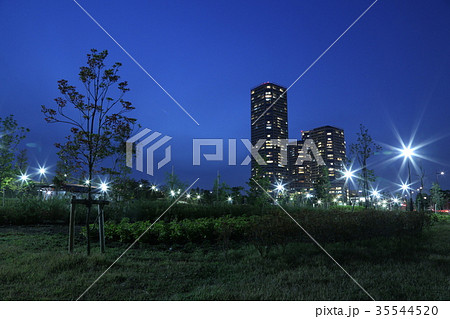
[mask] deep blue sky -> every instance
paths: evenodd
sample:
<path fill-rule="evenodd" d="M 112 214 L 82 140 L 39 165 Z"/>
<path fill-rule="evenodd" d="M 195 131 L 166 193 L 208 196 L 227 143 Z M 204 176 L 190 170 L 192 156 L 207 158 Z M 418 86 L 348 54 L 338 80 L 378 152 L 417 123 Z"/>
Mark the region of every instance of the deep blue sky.
<path fill-rule="evenodd" d="M 128 80 L 131 90 L 127 97 L 136 108 L 134 115 L 142 125 L 173 137 L 172 148 L 174 169 L 186 183 L 200 177 L 199 186 L 210 187 L 219 168 L 223 179 L 232 186 L 242 184 L 249 179 L 249 167 L 227 167 L 225 162 L 192 167 L 192 138 L 250 138 L 250 89 L 266 80 L 288 86 L 371 4 L 371 0 L 249 1 L 133 1 L 103 0 L 79 1 L 198 121 L 200 126 L 196 125 L 106 36 L 72 0 L 24 1 L 1 1 L 0 6 L 0 29 L 2 33 L 2 48 L 0 52 L 0 117 L 13 113 L 21 124 L 30 128 L 29 147 L 31 166 L 47 161 L 50 166 L 56 162 L 54 142 L 61 141 L 68 131 L 67 126 L 46 124 L 40 111 L 40 104 L 53 105 L 53 98 L 58 96 L 56 81 L 64 77 L 77 86 L 78 68 L 86 62 L 85 54 L 92 48 L 109 49 L 109 62 L 122 61 L 122 78 Z M 422 160 L 430 183 L 435 180 L 436 170 L 446 170 L 447 176 L 441 180 L 444 188 L 450 188 L 450 139 L 448 135 L 450 122 L 450 0 L 402 1 L 381 0 L 288 92 L 289 132 L 291 138 L 300 137 L 300 131 L 323 125 L 333 125 L 344 128 L 349 145 L 354 139 L 360 123 L 365 124 L 378 142 L 399 147 L 393 128 L 397 129 L 407 142 L 417 127 L 414 145 L 436 138 L 441 138 L 417 151 L 432 160 Z M 393 188 L 393 183 L 406 179 L 406 169 L 400 169 L 401 160 L 381 165 L 393 155 L 379 155 L 373 158 L 380 188 Z M 160 182 L 164 179 L 163 170 L 150 180 Z M 238 150 L 238 161 L 246 156 L 245 150 L 241 146 Z"/>

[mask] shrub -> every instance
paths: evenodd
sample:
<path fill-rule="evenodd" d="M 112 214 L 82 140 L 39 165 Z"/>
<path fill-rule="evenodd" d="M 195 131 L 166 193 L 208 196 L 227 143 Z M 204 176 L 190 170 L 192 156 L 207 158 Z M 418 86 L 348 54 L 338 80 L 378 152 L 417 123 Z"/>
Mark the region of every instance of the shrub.
<path fill-rule="evenodd" d="M 288 216 L 284 212 L 276 211 L 265 215 L 243 216 L 233 216 L 229 215 L 216 218 L 213 217 L 164 221 L 160 220 L 151 227 L 141 239 L 142 242 L 151 243 L 184 244 L 188 242 L 197 243 L 205 241 L 221 243 L 226 247 L 230 241 L 247 241 L 252 242 L 262 255 L 265 255 L 271 246 L 278 245 L 285 247 L 289 242 L 298 241 L 310 241 L 309 236 Z M 430 215 L 419 212 L 395 212 L 370 210 L 357 212 L 337 212 L 321 210 L 314 211 L 290 212 L 291 216 L 314 238 L 320 242 L 331 242 L 361 240 L 377 237 L 386 237 L 419 234 L 425 225 L 429 223 Z M 105 223 L 105 234 L 108 239 L 129 243 L 134 241 L 153 224 L 149 221 L 130 222 L 130 219 L 126 218 L 117 223 L 109 222 Z M 95 224 L 92 229 L 97 229 Z"/>
<path fill-rule="evenodd" d="M 5 206 L 0 206 L 0 225 L 24 225 L 37 224 L 60 223 L 68 223 L 69 209 L 70 202 L 66 199 L 54 199 L 44 200 L 37 198 L 27 198 L 25 199 L 20 199 L 10 200 L 6 202 Z"/>

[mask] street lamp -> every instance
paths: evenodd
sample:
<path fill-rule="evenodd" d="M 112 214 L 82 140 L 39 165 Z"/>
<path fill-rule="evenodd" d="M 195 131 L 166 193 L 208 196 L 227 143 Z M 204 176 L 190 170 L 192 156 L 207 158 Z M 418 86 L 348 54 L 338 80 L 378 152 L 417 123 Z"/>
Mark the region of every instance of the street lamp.
<path fill-rule="evenodd" d="M 283 184 L 280 182 L 276 182 L 275 189 L 275 190 L 277 193 L 277 195 L 281 195 L 279 194 L 282 193 L 285 191 L 285 187 L 284 184 Z"/>
<path fill-rule="evenodd" d="M 312 198 L 314 196 L 312 194 L 308 193 L 307 192 L 306 197 L 307 200 Z"/>
<path fill-rule="evenodd" d="M 372 197 L 373 197 L 378 200 L 379 199 L 381 198 L 381 195 L 379 191 L 375 189 L 374 190 L 373 189 L 371 193 Z"/>
<path fill-rule="evenodd" d="M 414 150 L 409 147 L 411 146 L 406 146 L 402 149 L 401 154 L 407 161 L 408 169 L 408 184 L 411 185 L 411 175 L 410 162 L 412 158 L 415 154 L 414 155 Z M 413 211 L 413 206 L 412 191 L 410 187 L 409 191 L 409 195 L 410 197 L 409 202 L 410 206 L 408 210 Z"/>
<path fill-rule="evenodd" d="M 409 186 L 407 184 L 403 183 L 402 183 L 401 187 L 402 191 L 407 192 L 409 190 Z"/>
<path fill-rule="evenodd" d="M 107 183 L 103 182 L 101 182 L 100 187 L 101 191 L 104 193 L 106 193 L 108 191 L 108 187 Z"/>
<path fill-rule="evenodd" d="M 47 169 L 43 166 L 42 168 L 39 164 L 39 167 L 38 172 L 40 180 L 38 180 L 42 183 L 46 177 Z"/>
<path fill-rule="evenodd" d="M 19 179 L 23 184 L 23 182 L 27 182 L 29 180 L 29 176 L 26 174 L 22 174 L 19 178 Z"/>
<path fill-rule="evenodd" d="M 443 176 L 442 177 L 446 174 L 445 173 L 444 171 L 439 171 L 441 172 L 436 172 L 436 183 L 439 184 L 439 176 Z"/>
<path fill-rule="evenodd" d="M 352 180 L 355 175 L 354 176 L 354 171 L 348 170 L 350 169 L 345 168 L 343 172 L 343 176 L 345 179 L 345 184 L 347 184 L 349 196 L 349 200 L 352 205 L 353 206 L 354 206 L 351 198 L 351 189 L 350 184 Z M 353 208 L 352 209 L 353 211 Z"/>

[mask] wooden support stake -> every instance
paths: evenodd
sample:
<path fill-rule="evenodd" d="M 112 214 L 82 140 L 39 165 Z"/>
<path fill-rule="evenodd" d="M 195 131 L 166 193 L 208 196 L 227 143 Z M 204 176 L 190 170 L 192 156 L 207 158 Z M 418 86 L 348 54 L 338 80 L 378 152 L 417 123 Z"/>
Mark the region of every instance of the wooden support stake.
<path fill-rule="evenodd" d="M 86 227 L 87 245 L 87 254 L 89 257 L 91 249 L 90 248 L 90 228 L 89 221 L 91 210 L 91 205 L 89 202 L 87 206 L 86 221 Z"/>
<path fill-rule="evenodd" d="M 69 226 L 69 253 L 73 253 L 74 243 L 75 221 L 75 196 L 73 196 L 72 199 L 70 207 Z"/>
<path fill-rule="evenodd" d="M 104 222 L 104 216 L 103 205 L 99 204 L 98 207 L 99 225 L 99 238 L 101 254 L 105 252 L 105 241 Z"/>

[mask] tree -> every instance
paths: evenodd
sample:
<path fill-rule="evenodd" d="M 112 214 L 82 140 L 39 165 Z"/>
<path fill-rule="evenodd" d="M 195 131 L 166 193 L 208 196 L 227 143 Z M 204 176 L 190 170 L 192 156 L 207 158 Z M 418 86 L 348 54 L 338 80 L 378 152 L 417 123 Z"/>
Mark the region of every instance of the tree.
<path fill-rule="evenodd" d="M 19 126 L 13 115 L 10 115 L 4 118 L 0 118 L 0 187 L 3 193 L 3 205 L 4 203 L 4 193 L 6 188 L 10 188 L 15 180 L 17 174 L 18 176 L 18 166 L 22 166 L 22 160 L 25 155 L 26 159 L 26 151 L 18 151 L 18 146 L 25 137 L 29 129 Z M 25 173 L 26 167 L 19 167 L 23 169 L 22 173 Z"/>
<path fill-rule="evenodd" d="M 225 202 L 230 194 L 229 195 L 230 187 L 224 182 L 220 183 L 220 175 L 219 172 L 214 182 L 213 189 L 213 195 L 215 196 L 215 200 L 217 203 L 221 203 Z"/>
<path fill-rule="evenodd" d="M 94 173 L 102 171 L 101 164 L 106 162 L 126 141 L 130 136 L 136 120 L 125 115 L 134 109 L 130 102 L 123 99 L 124 94 L 129 90 L 127 81 L 119 82 L 120 78 L 118 74 L 121 63 L 117 62 L 108 68 L 104 62 L 108 55 L 106 50 L 99 52 L 92 48 L 91 53 L 87 54 L 87 65 L 80 67 L 79 78 L 83 86 L 84 94 L 80 93 L 75 86 L 69 85 L 68 81 L 63 79 L 58 82 L 58 89 L 62 96 L 55 98 L 56 108 L 48 108 L 42 104 L 42 110 L 48 123 L 63 123 L 69 125 L 71 134 L 67 136 L 64 144 L 56 143 L 59 157 L 71 168 L 89 179 L 88 188 L 88 201 L 92 201 L 92 181 Z M 89 234 L 89 217 L 92 206 L 88 205 L 86 222 L 88 236 Z M 111 97 L 111 90 L 117 85 L 118 94 Z M 88 240 L 88 255 L 90 250 L 89 235 Z"/>
<path fill-rule="evenodd" d="M 430 192 L 432 201 L 435 205 L 435 211 L 443 208 L 443 207 L 445 203 L 445 197 L 443 192 L 441 188 L 438 183 L 433 183 Z"/>
<path fill-rule="evenodd" d="M 58 190 L 68 183 L 69 179 L 72 177 L 72 173 L 70 168 L 64 161 L 60 160 L 58 160 L 56 166 L 55 175 L 52 181 L 52 182 L 55 186 L 56 190 Z"/>
<path fill-rule="evenodd" d="M 260 206 L 262 212 L 267 205 L 270 201 L 269 197 L 267 196 L 266 191 L 268 192 L 271 184 L 269 178 L 266 176 L 264 177 L 259 166 L 256 167 L 255 175 L 252 179 L 251 177 L 247 183 L 249 187 L 247 191 L 247 195 L 249 204 L 252 204 L 256 206 Z"/>
<path fill-rule="evenodd" d="M 169 194 L 169 196 L 173 197 L 177 194 L 179 194 L 184 191 L 184 189 L 188 186 L 180 180 L 178 176 L 174 173 L 173 168 L 171 173 L 166 172 L 165 185 L 165 190 L 166 194 Z"/>
<path fill-rule="evenodd" d="M 317 199 L 322 200 L 323 202 L 327 204 L 330 200 L 330 192 L 331 184 L 329 178 L 329 174 L 328 169 L 326 165 L 323 165 L 319 167 L 319 176 L 316 182 L 314 187 Z"/>
<path fill-rule="evenodd" d="M 236 186 L 231 188 L 231 196 L 233 200 L 234 203 L 238 204 L 242 204 L 243 202 L 243 198 L 241 192 L 242 191 L 244 190 L 244 187 L 240 186 Z"/>
<path fill-rule="evenodd" d="M 361 173 L 359 173 L 359 178 L 365 200 L 366 207 L 368 207 L 369 199 L 369 182 L 375 181 L 375 177 L 374 170 L 368 168 L 368 162 L 369 158 L 377 152 L 381 151 L 382 147 L 374 142 L 368 131 L 363 124 L 360 124 L 360 130 L 357 134 L 357 142 L 352 144 L 350 147 L 350 152 L 353 157 L 355 157 L 358 163 L 361 168 Z"/>
<path fill-rule="evenodd" d="M 418 211 L 425 210 L 426 204 L 425 197 L 422 193 L 424 189 L 424 181 L 426 174 L 421 161 L 419 165 L 420 173 L 418 176 L 420 180 L 420 184 L 418 196 L 417 194 L 416 199 L 416 207 L 418 207 Z"/>
<path fill-rule="evenodd" d="M 28 160 L 27 153 L 26 149 L 22 149 L 18 151 L 14 165 L 14 176 L 21 176 L 22 174 L 26 174 L 27 169 L 28 165 Z M 11 190 L 18 196 L 23 195 L 33 187 L 33 183 L 28 181 L 17 181 L 9 184 L 8 187 Z"/>

